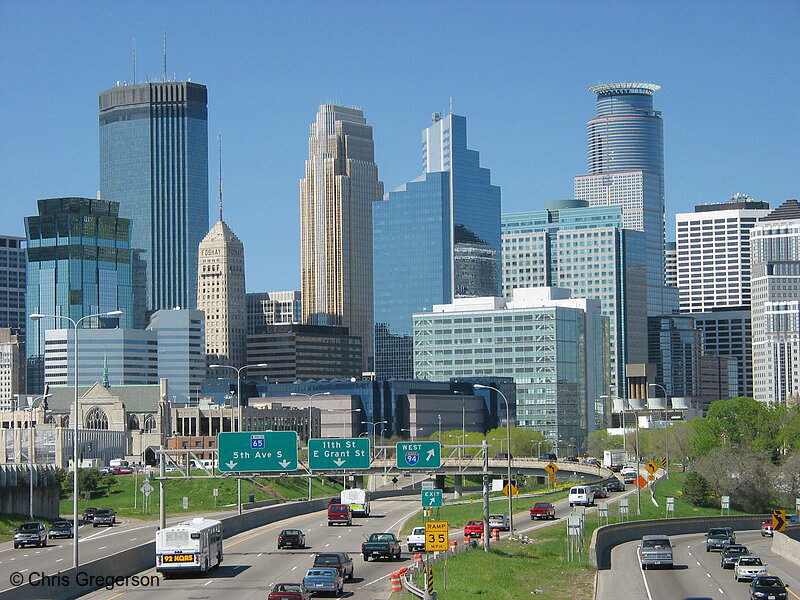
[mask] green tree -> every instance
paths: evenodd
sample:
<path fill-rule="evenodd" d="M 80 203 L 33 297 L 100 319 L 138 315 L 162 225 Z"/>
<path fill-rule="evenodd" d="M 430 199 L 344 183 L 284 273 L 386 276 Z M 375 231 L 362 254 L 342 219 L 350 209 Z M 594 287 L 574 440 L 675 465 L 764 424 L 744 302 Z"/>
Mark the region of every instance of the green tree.
<path fill-rule="evenodd" d="M 682 488 L 682 493 L 685 500 L 694 506 L 703 507 L 710 506 L 712 499 L 712 490 L 707 480 L 703 476 L 696 472 L 690 472 L 686 474 Z"/>
<path fill-rule="evenodd" d="M 752 398 L 740 397 L 727 400 L 720 400 L 712 403 L 704 419 L 698 419 L 693 422 L 695 433 L 691 440 L 692 452 L 693 456 L 704 456 L 716 448 L 724 447 L 735 448 L 748 447 L 754 450 L 769 452 L 774 460 L 777 458 L 778 434 L 783 417 L 784 408 L 759 402 Z"/>
<path fill-rule="evenodd" d="M 778 435 L 778 445 L 782 452 L 789 452 L 800 451 L 800 405 L 795 404 L 786 408 L 782 412 Z"/>
<path fill-rule="evenodd" d="M 591 433 L 587 436 L 586 451 L 588 455 L 602 459 L 604 450 L 623 449 L 623 437 L 609 434 L 606 430 L 598 430 Z"/>
<path fill-rule="evenodd" d="M 78 483 L 79 495 L 87 495 L 93 492 L 98 491 L 102 474 L 95 468 L 89 469 L 78 469 Z M 62 491 L 68 493 L 72 493 L 73 483 L 73 473 L 70 472 L 62 485 Z"/>

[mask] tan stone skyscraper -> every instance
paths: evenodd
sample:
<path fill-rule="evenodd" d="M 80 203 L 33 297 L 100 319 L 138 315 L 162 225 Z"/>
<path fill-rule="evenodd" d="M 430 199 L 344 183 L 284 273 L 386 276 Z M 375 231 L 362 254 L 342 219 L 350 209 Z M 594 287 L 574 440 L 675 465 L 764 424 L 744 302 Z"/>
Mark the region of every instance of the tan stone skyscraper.
<path fill-rule="evenodd" d="M 363 370 L 370 370 L 373 353 L 373 328 L 372 202 L 382 199 L 383 188 L 374 159 L 374 146 L 371 126 L 367 125 L 362 110 L 333 105 L 320 105 L 315 122 L 310 125 L 309 158 L 305 164 L 305 178 L 301 180 L 301 266 L 303 321 L 310 324 L 347 326 L 351 334 L 362 338 Z"/>
<path fill-rule="evenodd" d="M 246 364 L 246 306 L 243 244 L 222 219 L 222 206 L 220 201 L 219 221 L 214 225 L 199 245 L 198 284 L 197 309 L 205 312 L 205 343 L 207 364 L 219 364 L 240 367 Z M 219 369 L 209 372 L 209 377 L 231 377 L 231 369 Z"/>

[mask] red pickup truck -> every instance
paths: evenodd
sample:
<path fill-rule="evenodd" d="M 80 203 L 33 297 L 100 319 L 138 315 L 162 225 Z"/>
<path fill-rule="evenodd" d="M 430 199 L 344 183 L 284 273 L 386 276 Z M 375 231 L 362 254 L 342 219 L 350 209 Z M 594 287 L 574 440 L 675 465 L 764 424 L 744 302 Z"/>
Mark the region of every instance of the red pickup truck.
<path fill-rule="evenodd" d="M 481 520 L 470 520 L 464 528 L 464 536 L 471 537 L 479 537 L 483 535 L 484 529 L 484 522 Z"/>
<path fill-rule="evenodd" d="M 555 519 L 555 508 L 553 504 L 549 502 L 537 502 L 529 510 L 531 519 Z"/>

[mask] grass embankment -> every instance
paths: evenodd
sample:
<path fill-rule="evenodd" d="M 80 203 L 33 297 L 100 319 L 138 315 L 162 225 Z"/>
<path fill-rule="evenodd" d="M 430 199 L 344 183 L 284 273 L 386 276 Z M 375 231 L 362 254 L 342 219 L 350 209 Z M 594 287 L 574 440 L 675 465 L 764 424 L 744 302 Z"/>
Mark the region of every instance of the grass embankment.
<path fill-rule="evenodd" d="M 594 583 L 595 571 L 588 561 L 588 546 L 593 532 L 598 526 L 598 515 L 595 511 L 586 518 L 585 545 L 577 561 L 567 562 L 567 540 L 565 519 L 532 533 L 533 544 L 525 545 L 515 541 L 505 540 L 493 545 L 490 553 L 475 549 L 448 559 L 448 587 L 444 589 L 444 566 L 441 562 L 435 566 L 435 585 L 439 600 L 510 600 L 534 595 L 540 600 L 591 600 L 594 596 Z M 675 498 L 675 517 L 714 516 L 721 514 L 719 508 L 697 508 L 684 501 L 680 492 L 684 473 L 673 473 L 671 479 L 660 481 L 656 487 L 655 496 L 659 506 L 653 505 L 649 489 L 641 490 L 641 515 L 637 516 L 636 494 L 629 496 L 629 520 L 657 519 L 665 516 L 666 496 Z M 617 494 L 612 494 L 609 500 L 609 523 L 619 522 Z M 393 600 L 410 600 L 413 596 L 404 592 L 392 594 Z M 445 507 L 441 510 L 457 509 L 461 507 Z M 745 514 L 731 509 L 731 514 Z"/>
<path fill-rule="evenodd" d="M 166 512 L 173 515 L 216 512 L 235 505 L 237 500 L 237 485 L 235 479 L 199 479 L 176 479 L 166 483 Z M 115 478 L 116 482 L 109 495 L 79 501 L 79 511 L 89 506 L 115 509 L 119 516 L 146 520 L 158 518 L 159 510 L 158 482 L 150 481 L 153 488 L 147 512 L 143 504 L 143 494 L 139 491 L 146 481 L 141 475 L 137 478 L 132 475 L 120 475 Z M 275 498 L 291 499 L 306 498 L 308 493 L 307 478 L 253 478 L 262 488 L 247 480 L 242 481 L 242 501 L 248 503 L 250 494 L 254 494 L 256 502 Z M 333 486 L 326 480 L 314 477 L 312 492 L 314 498 L 335 496 L 341 492 L 341 486 Z M 62 515 L 72 515 L 73 506 L 71 497 L 61 500 L 60 511 Z M 188 498 L 188 510 L 183 509 L 183 497 Z M 213 489 L 218 489 L 218 498 L 213 496 Z M 134 489 L 137 494 L 134 501 Z"/>

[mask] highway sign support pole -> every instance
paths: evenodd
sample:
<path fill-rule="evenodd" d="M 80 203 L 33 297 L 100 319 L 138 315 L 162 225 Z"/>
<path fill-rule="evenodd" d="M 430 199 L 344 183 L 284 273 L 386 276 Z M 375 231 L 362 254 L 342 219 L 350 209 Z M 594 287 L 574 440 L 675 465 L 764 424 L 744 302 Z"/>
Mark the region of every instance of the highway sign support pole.
<path fill-rule="evenodd" d="M 165 491 L 165 455 L 163 451 L 159 455 L 159 528 L 162 529 L 166 528 L 166 509 L 165 502 L 166 504 Z M 163 450 L 163 445 L 160 449 Z"/>
<path fill-rule="evenodd" d="M 486 439 L 482 440 L 483 464 L 483 487 L 482 491 L 483 509 L 483 525 L 484 551 L 489 553 L 490 549 L 489 514 L 489 486 L 488 443 Z"/>

